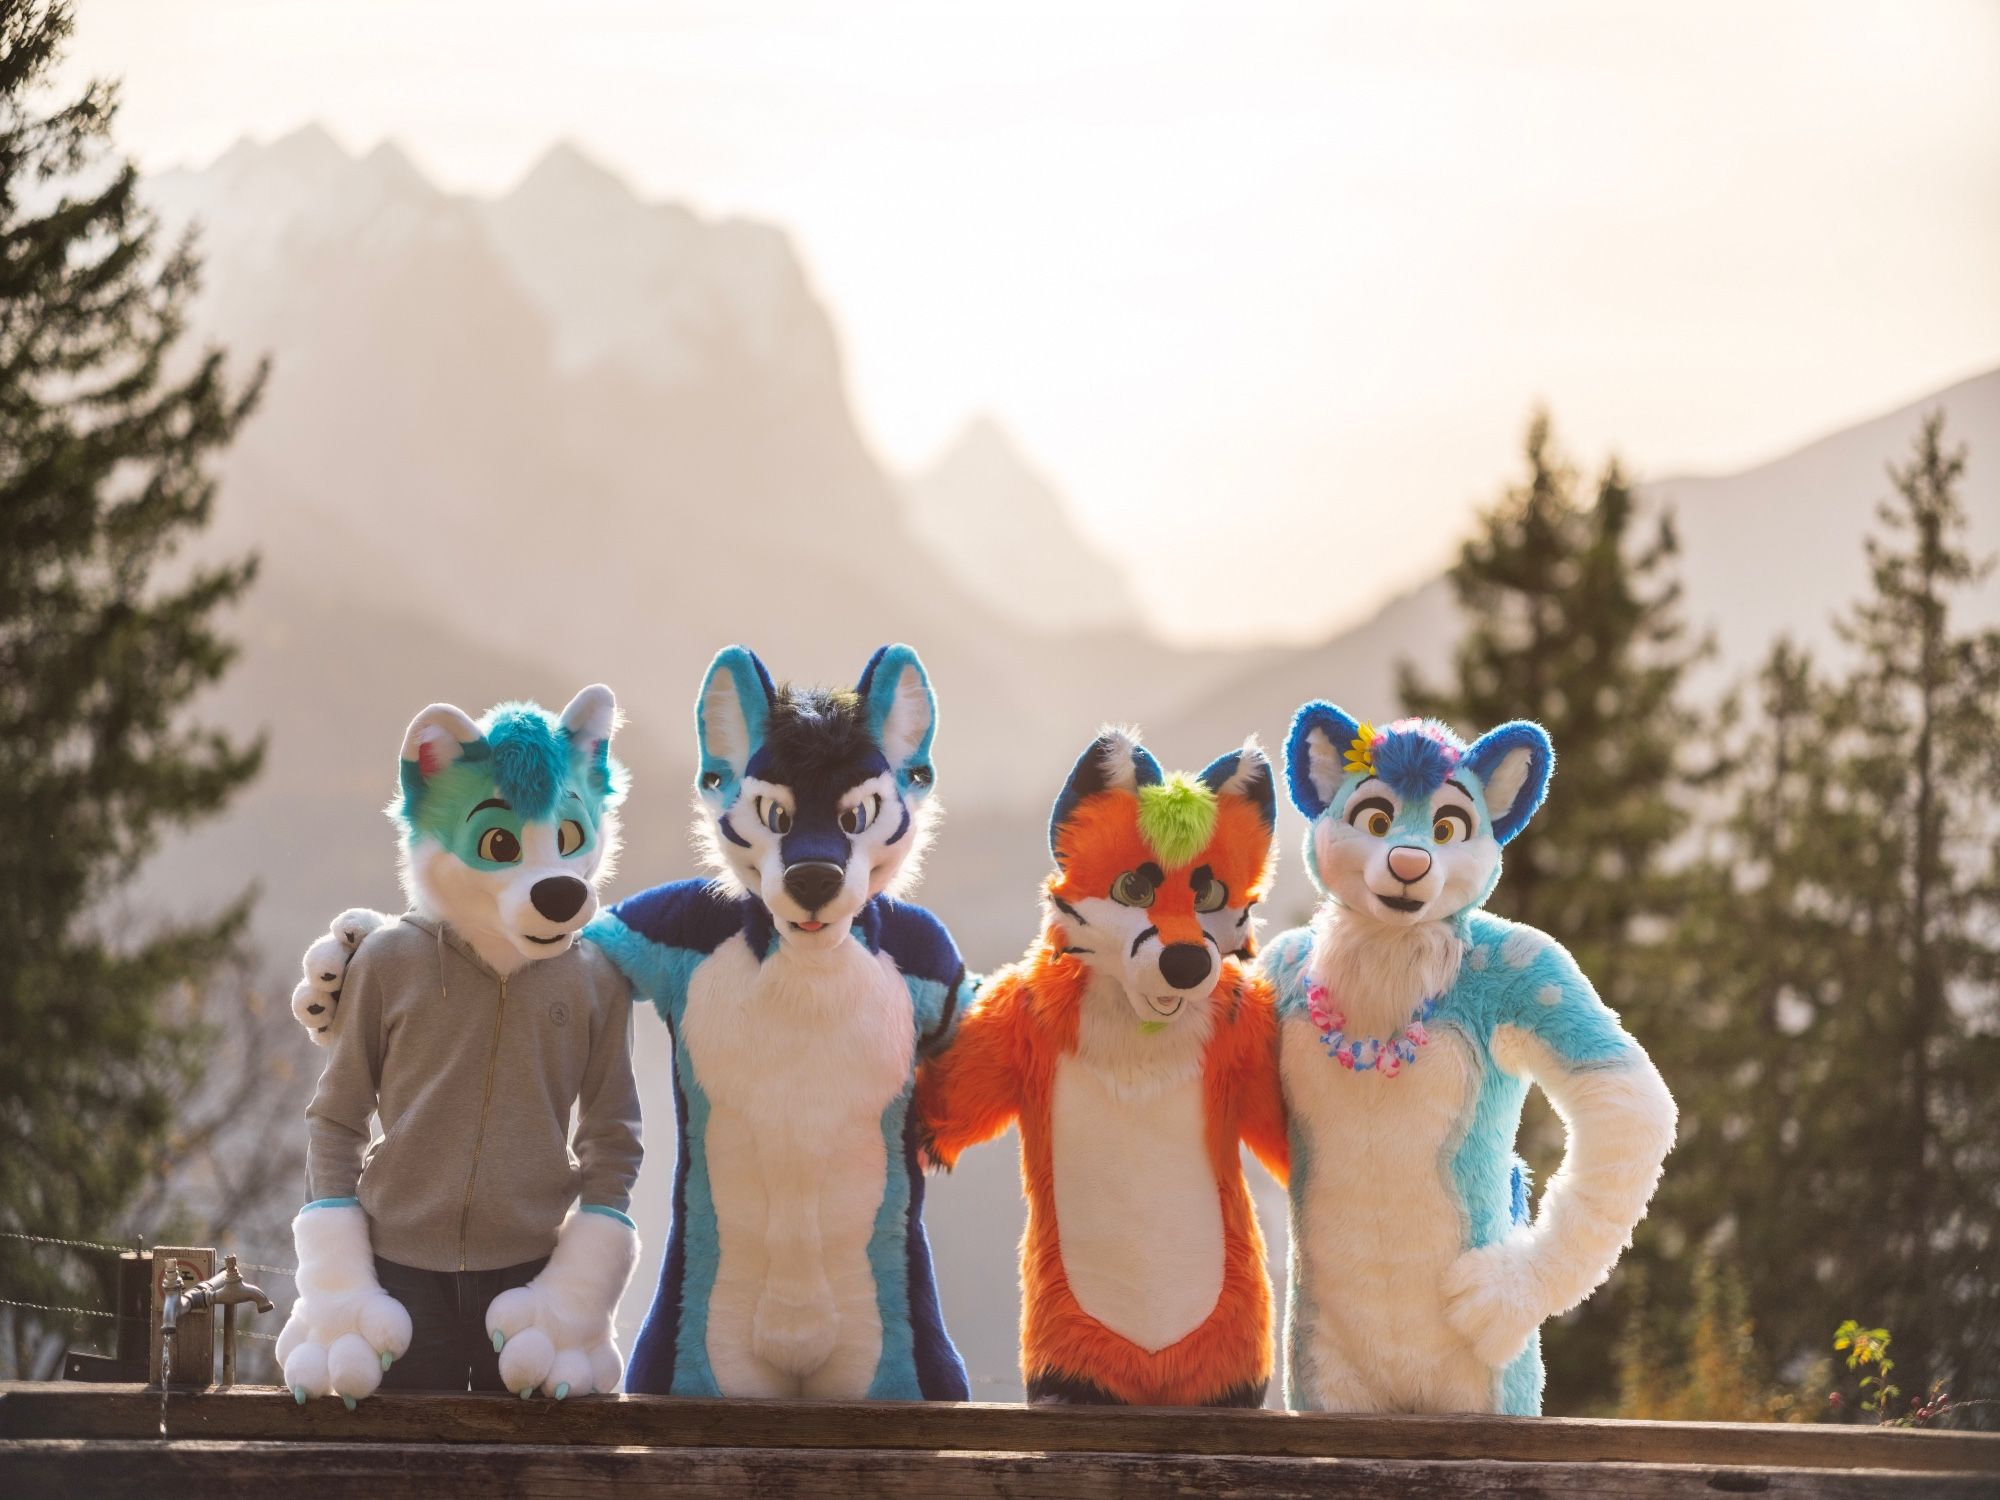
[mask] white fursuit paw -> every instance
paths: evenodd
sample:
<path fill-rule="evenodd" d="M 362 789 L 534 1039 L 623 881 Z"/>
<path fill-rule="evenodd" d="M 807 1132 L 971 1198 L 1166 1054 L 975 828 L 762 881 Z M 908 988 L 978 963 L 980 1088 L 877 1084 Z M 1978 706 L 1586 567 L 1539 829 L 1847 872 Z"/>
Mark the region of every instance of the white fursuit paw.
<path fill-rule="evenodd" d="M 1481 1362 L 1497 1370 L 1506 1366 L 1523 1351 L 1539 1326 L 1553 1311 L 1532 1251 L 1534 1245 L 1528 1233 L 1519 1232 L 1506 1239 L 1462 1253 L 1444 1273 L 1442 1286 L 1447 1323 L 1471 1345 Z"/>
<path fill-rule="evenodd" d="M 617 1306 L 636 1264 L 639 1246 L 636 1230 L 620 1216 L 578 1209 L 565 1219 L 555 1250 L 545 1268 L 528 1284 L 501 1293 L 489 1306 L 485 1323 L 498 1353 L 501 1378 L 507 1389 L 527 1398 L 539 1387 L 559 1401 L 574 1395 L 613 1392 L 622 1376 L 624 1361 L 614 1339 L 613 1322 Z"/>
<path fill-rule="evenodd" d="M 299 1403 L 328 1394 L 340 1396 L 350 1408 L 377 1389 L 386 1370 L 410 1345 L 413 1329 L 409 1314 L 377 1281 L 365 1214 L 358 1205 L 332 1204 L 304 1209 L 293 1223 L 300 1295 L 278 1340 L 276 1352 L 285 1383 Z"/>
<path fill-rule="evenodd" d="M 337 1034 L 338 1005 L 348 963 L 364 937 L 391 919 L 385 915 L 363 907 L 342 912 L 330 929 L 310 946 L 302 959 L 303 977 L 292 994 L 292 1011 L 296 1020 L 305 1027 L 316 1045 L 329 1046 Z"/>

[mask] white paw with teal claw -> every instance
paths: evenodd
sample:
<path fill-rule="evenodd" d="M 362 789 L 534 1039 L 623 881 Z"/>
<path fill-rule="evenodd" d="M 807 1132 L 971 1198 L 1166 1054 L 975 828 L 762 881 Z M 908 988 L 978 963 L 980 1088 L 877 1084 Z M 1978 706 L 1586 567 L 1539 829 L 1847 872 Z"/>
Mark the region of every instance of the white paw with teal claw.
<path fill-rule="evenodd" d="M 382 1289 L 375 1275 L 365 1215 L 356 1204 L 330 1203 L 303 1209 L 294 1224 L 300 1295 L 277 1342 L 276 1352 L 285 1383 L 299 1403 L 328 1394 L 340 1396 L 350 1410 L 379 1387 L 384 1373 L 410 1346 L 413 1325 L 406 1309 Z"/>
<path fill-rule="evenodd" d="M 539 1390 L 557 1399 L 614 1391 L 623 1373 L 623 1358 L 615 1342 L 613 1326 L 617 1305 L 638 1258 L 637 1233 L 622 1216 L 578 1209 L 566 1218 L 555 1250 L 545 1268 L 528 1284 L 502 1293 L 489 1305 L 485 1323 L 498 1355 L 503 1384 L 526 1399 Z"/>

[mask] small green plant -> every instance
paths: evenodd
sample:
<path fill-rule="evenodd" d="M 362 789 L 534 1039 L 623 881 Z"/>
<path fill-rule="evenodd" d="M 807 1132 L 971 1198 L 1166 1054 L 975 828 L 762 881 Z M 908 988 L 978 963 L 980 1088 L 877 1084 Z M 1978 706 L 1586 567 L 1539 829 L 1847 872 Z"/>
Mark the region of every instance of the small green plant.
<path fill-rule="evenodd" d="M 1846 1319 L 1835 1332 L 1834 1351 L 1845 1354 L 1847 1369 L 1860 1374 L 1855 1404 L 1861 1412 L 1873 1415 L 1879 1425 L 1910 1427 L 1931 1426 L 1961 1405 L 1988 1405 L 1984 1402 L 1953 1403 L 1942 1380 L 1932 1381 L 1921 1401 L 1914 1397 L 1899 1415 L 1894 1408 L 1902 1398 L 1902 1389 L 1891 1378 L 1897 1363 L 1888 1355 L 1893 1336 L 1886 1328 L 1864 1328 L 1857 1320 Z M 1837 1413 L 1846 1409 L 1850 1402 L 1840 1390 L 1829 1393 L 1828 1406 Z"/>
<path fill-rule="evenodd" d="M 1861 1411 L 1878 1414 L 1878 1420 L 1886 1420 L 1890 1404 L 1901 1395 L 1900 1388 L 1889 1380 L 1895 1365 L 1888 1352 L 1892 1336 L 1886 1328 L 1864 1329 L 1855 1319 L 1844 1320 L 1836 1331 L 1834 1346 L 1836 1352 L 1845 1352 L 1849 1371 L 1873 1371 L 1862 1375 L 1859 1382 Z"/>

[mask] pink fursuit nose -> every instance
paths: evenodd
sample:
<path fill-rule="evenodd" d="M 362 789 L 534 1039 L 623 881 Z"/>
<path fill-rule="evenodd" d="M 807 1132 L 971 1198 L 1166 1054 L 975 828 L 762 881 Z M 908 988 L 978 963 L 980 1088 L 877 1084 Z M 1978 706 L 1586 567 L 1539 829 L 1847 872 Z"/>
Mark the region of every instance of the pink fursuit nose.
<path fill-rule="evenodd" d="M 1406 884 L 1413 883 L 1423 878 L 1429 871 L 1432 865 L 1432 857 L 1428 851 L 1412 846 L 1397 846 L 1388 851 L 1387 862 L 1391 873 L 1400 881 Z"/>

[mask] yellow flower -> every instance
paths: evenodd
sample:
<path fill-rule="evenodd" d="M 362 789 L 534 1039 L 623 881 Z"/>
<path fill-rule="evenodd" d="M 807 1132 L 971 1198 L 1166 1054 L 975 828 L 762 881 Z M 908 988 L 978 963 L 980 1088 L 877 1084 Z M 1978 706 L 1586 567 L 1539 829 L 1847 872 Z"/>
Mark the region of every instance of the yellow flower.
<path fill-rule="evenodd" d="M 1352 773 L 1373 774 L 1374 768 L 1372 750 L 1377 734 L 1372 724 L 1364 722 L 1358 725 L 1357 731 L 1345 753 L 1345 772 Z"/>

